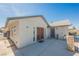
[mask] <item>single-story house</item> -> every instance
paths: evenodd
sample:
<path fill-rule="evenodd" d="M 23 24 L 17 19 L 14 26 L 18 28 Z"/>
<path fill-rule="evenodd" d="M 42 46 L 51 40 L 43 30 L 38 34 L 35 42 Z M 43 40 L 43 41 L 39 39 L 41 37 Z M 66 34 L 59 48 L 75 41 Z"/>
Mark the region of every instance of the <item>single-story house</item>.
<path fill-rule="evenodd" d="M 51 29 L 51 37 L 53 37 L 57 39 L 65 39 L 65 36 L 68 35 L 68 29 L 69 25 L 70 25 L 72 24 L 68 21 L 70 20 L 60 20 L 62 21 L 57 21 L 50 23 Z"/>
<path fill-rule="evenodd" d="M 15 44 L 17 47 L 18 48 L 20 48 L 28 45 L 36 42 L 40 41 L 44 40 L 43 41 L 48 38 L 50 37 L 50 27 L 48 23 L 43 16 L 39 15 L 35 16 L 31 16 L 19 17 L 9 17 L 7 20 L 5 27 L 5 33 L 7 37 L 8 38 L 12 40 Z"/>

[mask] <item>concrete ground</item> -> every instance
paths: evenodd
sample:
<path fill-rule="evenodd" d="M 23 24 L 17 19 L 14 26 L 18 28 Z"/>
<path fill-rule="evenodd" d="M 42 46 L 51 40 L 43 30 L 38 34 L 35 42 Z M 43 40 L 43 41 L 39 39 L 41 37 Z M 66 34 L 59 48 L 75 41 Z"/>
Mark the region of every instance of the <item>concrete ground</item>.
<path fill-rule="evenodd" d="M 53 39 L 46 39 L 44 42 L 40 43 L 37 42 L 37 43 L 29 45 L 23 48 L 17 49 L 15 48 L 17 47 L 14 47 L 12 42 L 9 40 L 5 38 L 0 38 L 0 56 L 79 56 L 79 53 L 75 53 L 68 51 L 66 47 L 67 47 L 66 42 L 67 41 Z"/>
<path fill-rule="evenodd" d="M 67 50 L 67 48 L 66 41 L 53 39 L 48 39 L 46 40 L 42 43 L 38 43 L 38 42 L 34 44 L 27 46 L 23 48 L 17 49 L 15 55 L 28 56 L 71 56 L 78 55 L 78 53 L 74 53 Z"/>

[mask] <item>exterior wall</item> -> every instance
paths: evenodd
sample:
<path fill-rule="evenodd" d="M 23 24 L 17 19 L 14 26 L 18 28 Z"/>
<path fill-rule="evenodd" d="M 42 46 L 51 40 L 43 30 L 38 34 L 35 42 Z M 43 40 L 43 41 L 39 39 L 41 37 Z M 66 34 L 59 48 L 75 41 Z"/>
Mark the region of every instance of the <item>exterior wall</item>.
<path fill-rule="evenodd" d="M 19 27 L 20 31 L 19 36 L 20 34 L 19 38 L 20 36 L 20 44 L 19 48 L 26 46 L 33 43 L 37 42 L 37 27 L 41 27 L 44 28 L 44 38 L 45 40 L 48 36 L 48 30 L 50 29 L 47 29 L 47 25 L 43 20 L 41 17 L 34 17 L 32 18 L 21 19 L 20 21 L 20 25 L 19 23 L 20 29 Z M 34 34 L 34 32 L 35 32 L 35 33 Z M 34 38 L 35 38 L 35 39 L 34 40 Z"/>
<path fill-rule="evenodd" d="M 58 34 L 58 39 L 64 39 L 64 38 L 68 33 L 68 26 L 62 26 L 60 27 L 55 27 L 55 35 L 56 39 Z"/>
<path fill-rule="evenodd" d="M 35 41 L 37 40 L 33 41 L 33 35 L 34 37 L 33 31 L 33 27 L 29 26 L 31 27 L 27 28 L 24 26 L 20 28 L 26 28 L 23 30 L 24 29 L 20 29 L 21 33 L 20 31 L 20 42 L 19 40 L 20 44 L 19 48 L 24 47 L 24 46 L 37 42 Z M 21 32 L 21 30 L 22 30 L 22 31 Z"/>
<path fill-rule="evenodd" d="M 75 45 L 74 36 L 66 36 L 67 44 L 67 49 L 71 51 L 75 52 Z"/>
<path fill-rule="evenodd" d="M 10 39 L 17 45 L 15 46 L 19 46 L 19 21 L 15 20 L 13 20 L 9 22 L 7 26 L 8 30 L 6 31 L 10 31 Z"/>
<path fill-rule="evenodd" d="M 47 28 L 46 29 L 46 33 L 45 31 L 46 35 L 45 33 L 46 37 L 45 35 L 46 39 L 49 38 L 50 38 L 50 27 L 49 27 Z"/>

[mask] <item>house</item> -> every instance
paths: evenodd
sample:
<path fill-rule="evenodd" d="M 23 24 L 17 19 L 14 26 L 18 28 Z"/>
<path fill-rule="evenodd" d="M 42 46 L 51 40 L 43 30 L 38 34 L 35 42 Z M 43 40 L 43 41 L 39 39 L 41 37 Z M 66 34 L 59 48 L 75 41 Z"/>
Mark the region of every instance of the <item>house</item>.
<path fill-rule="evenodd" d="M 68 26 L 72 24 L 68 21 L 70 20 L 63 20 L 61 21 L 57 21 L 53 22 L 50 24 L 51 28 L 51 37 L 53 37 L 59 39 L 65 39 L 65 36 L 68 35 Z"/>
<path fill-rule="evenodd" d="M 31 16 L 19 17 L 9 17 L 7 20 L 5 27 L 6 29 L 5 28 L 5 33 L 7 37 L 8 38 L 12 40 L 15 44 L 17 47 L 18 48 L 20 48 L 28 45 L 36 42 L 43 41 L 48 38 L 50 37 L 50 29 L 49 25 L 43 16 L 39 15 L 35 16 Z"/>

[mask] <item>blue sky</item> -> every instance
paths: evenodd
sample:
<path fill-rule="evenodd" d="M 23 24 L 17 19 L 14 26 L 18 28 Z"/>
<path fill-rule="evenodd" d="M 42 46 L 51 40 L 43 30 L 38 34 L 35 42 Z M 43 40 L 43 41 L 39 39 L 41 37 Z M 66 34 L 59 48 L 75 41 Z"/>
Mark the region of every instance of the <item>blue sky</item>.
<path fill-rule="evenodd" d="M 65 3 L 61 4 L 57 4 L 53 3 L 49 4 L 31 4 L 25 3 L 27 4 L 0 4 L 0 27 L 4 26 L 7 19 L 7 17 L 13 17 L 20 16 L 24 16 L 39 15 L 43 15 L 46 19 L 48 22 L 57 21 L 62 20 L 69 19 L 72 24 L 77 27 L 79 27 L 79 4 L 63 4 Z"/>

